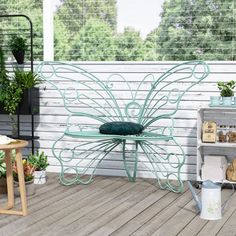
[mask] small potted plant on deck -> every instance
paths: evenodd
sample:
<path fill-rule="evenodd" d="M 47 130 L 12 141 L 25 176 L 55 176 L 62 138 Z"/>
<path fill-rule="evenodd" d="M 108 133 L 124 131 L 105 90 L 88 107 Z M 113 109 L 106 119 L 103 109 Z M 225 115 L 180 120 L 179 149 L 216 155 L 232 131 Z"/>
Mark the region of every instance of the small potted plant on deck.
<path fill-rule="evenodd" d="M 26 39 L 25 39 L 20 36 L 13 35 L 15 36 L 12 36 L 9 42 L 9 43 L 12 53 L 14 56 L 18 64 L 24 64 L 24 59 L 25 51 L 27 50 Z"/>
<path fill-rule="evenodd" d="M 235 88 L 235 81 L 232 80 L 228 82 L 218 82 L 217 84 L 220 91 L 220 94 L 222 98 L 222 104 L 226 106 L 231 106 L 232 104 L 234 93 L 233 89 Z"/>
<path fill-rule="evenodd" d="M 28 196 L 35 194 L 34 176 L 34 171 L 35 169 L 33 165 L 29 163 L 30 162 L 24 159 L 25 160 L 22 160 L 23 164 L 24 180 L 25 180 L 26 194 Z M 19 186 L 18 172 L 16 163 L 14 160 L 13 165 L 13 169 L 14 187 L 15 187 L 14 190 L 15 195 L 18 196 L 20 195 Z"/>
<path fill-rule="evenodd" d="M 46 183 L 46 169 L 49 164 L 48 161 L 47 157 L 44 153 L 44 152 L 39 153 L 37 150 L 36 154 L 31 154 L 28 156 L 28 160 L 31 165 L 34 166 L 35 169 L 34 174 L 34 183 L 37 184 L 42 184 Z"/>

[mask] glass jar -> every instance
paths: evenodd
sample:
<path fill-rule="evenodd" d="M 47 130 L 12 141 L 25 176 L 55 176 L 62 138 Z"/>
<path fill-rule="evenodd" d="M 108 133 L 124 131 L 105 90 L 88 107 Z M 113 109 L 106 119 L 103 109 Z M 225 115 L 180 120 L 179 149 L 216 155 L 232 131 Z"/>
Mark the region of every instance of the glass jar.
<path fill-rule="evenodd" d="M 227 126 L 225 125 L 221 125 L 218 127 L 217 134 L 218 138 L 218 142 L 227 142 Z"/>
<path fill-rule="evenodd" d="M 231 125 L 229 129 L 228 136 L 228 142 L 233 143 L 235 143 L 236 141 L 236 126 L 235 125 Z"/>

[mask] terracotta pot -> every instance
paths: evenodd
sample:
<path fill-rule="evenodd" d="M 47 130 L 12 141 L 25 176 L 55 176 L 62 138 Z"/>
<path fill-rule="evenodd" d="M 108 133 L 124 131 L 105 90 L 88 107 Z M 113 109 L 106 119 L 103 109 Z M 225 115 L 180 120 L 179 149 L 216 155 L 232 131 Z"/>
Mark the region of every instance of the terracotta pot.
<path fill-rule="evenodd" d="M 34 179 L 33 180 L 25 182 L 26 192 L 26 196 L 30 196 L 35 194 L 35 190 Z M 15 196 L 20 196 L 19 186 L 19 182 L 14 181 L 14 192 Z"/>

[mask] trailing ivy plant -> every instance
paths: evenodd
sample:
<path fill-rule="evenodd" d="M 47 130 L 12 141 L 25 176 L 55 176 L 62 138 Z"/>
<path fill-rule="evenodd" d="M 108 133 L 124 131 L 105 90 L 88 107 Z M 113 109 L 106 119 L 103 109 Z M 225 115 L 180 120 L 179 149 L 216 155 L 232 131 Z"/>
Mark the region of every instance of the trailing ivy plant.
<path fill-rule="evenodd" d="M 0 46 L 0 102 L 3 102 L 5 98 L 6 90 L 6 88 L 9 84 L 9 82 L 6 69 L 5 68 L 4 54 L 2 49 Z"/>
<path fill-rule="evenodd" d="M 12 80 L 11 82 L 10 80 L 9 86 L 6 87 L 6 90 L 4 102 L 4 110 L 8 112 L 11 115 L 15 114 L 18 106 L 21 100 L 23 92 L 22 88 L 17 85 L 16 81 Z"/>

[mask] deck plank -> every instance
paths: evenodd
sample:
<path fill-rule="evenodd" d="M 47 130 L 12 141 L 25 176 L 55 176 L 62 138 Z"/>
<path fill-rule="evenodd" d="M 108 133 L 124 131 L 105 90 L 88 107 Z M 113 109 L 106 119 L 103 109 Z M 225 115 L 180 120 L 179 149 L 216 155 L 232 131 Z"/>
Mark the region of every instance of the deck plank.
<path fill-rule="evenodd" d="M 236 220 L 233 216 L 234 212 L 236 208 L 236 193 L 234 193 L 234 194 L 227 205 L 225 211 L 221 220 L 213 221 L 208 221 L 206 225 L 202 228 L 198 235 L 201 236 L 206 236 L 204 235 L 211 236 L 215 236 L 221 229 L 226 227 L 227 225 L 227 221 L 228 221 L 232 218 L 234 218 L 234 222 Z M 234 233 L 230 235 L 234 235 L 236 234 L 236 229 Z M 229 235 L 231 234 L 227 234 Z M 225 232 L 225 229 L 224 230 Z"/>
<path fill-rule="evenodd" d="M 30 235 L 39 236 L 66 236 L 77 235 L 81 236 L 85 235 L 102 236 L 110 235 L 114 236 L 133 235 L 165 235 L 169 236 L 174 235 L 182 236 L 193 235 L 203 236 L 224 235 L 234 235 L 236 231 L 235 223 L 236 217 L 236 194 L 234 194 L 223 216 L 222 220 L 216 221 L 207 221 L 201 220 L 195 211 L 194 204 L 190 191 L 185 187 L 183 194 L 177 194 L 167 191 L 161 190 L 153 184 L 154 180 L 137 179 L 136 183 L 128 182 L 127 178 L 119 177 L 97 176 L 91 184 L 87 185 L 81 185 L 63 186 L 58 181 L 57 175 L 51 174 L 49 179 L 46 185 L 39 186 L 35 195 L 28 198 L 29 215 L 25 217 L 19 216 L 0 215 L 0 236 L 32 236 Z M 232 191 L 225 189 L 222 194 L 222 198 L 226 199 Z M 0 200 L 1 205 L 7 197 L 3 195 Z M 20 206 L 19 197 L 16 200 L 16 206 Z"/>
<path fill-rule="evenodd" d="M 128 221 L 123 225 L 112 233 L 111 235 L 113 236 L 126 235 L 124 234 L 129 235 L 138 230 L 141 226 L 147 222 L 156 215 L 162 211 L 170 204 L 176 200 L 179 196 L 180 195 L 170 192 L 166 195 L 164 195 L 153 204 L 149 206 L 133 218 L 132 219 Z"/>
<path fill-rule="evenodd" d="M 129 209 L 118 216 L 114 218 L 109 222 L 108 222 L 100 228 L 92 233 L 91 235 L 109 235 L 124 225 L 125 225 L 125 223 L 129 221 L 149 207 L 155 203 L 161 198 L 165 196 L 168 192 L 166 191 L 161 190 L 153 192 L 152 193 L 136 204 L 129 208 Z"/>
<path fill-rule="evenodd" d="M 154 233 L 164 224 L 170 219 L 181 209 L 192 200 L 192 196 L 190 192 L 191 191 L 186 191 L 174 202 L 167 207 L 166 208 L 166 209 L 158 214 L 132 234 L 133 235 L 143 236 L 144 235 L 151 235 Z"/>
<path fill-rule="evenodd" d="M 122 193 L 122 188 L 125 182 L 117 179 L 115 183 L 114 180 L 105 179 L 108 181 L 109 185 L 102 187 L 97 184 L 96 187 L 97 191 L 90 190 L 86 192 L 86 197 L 81 194 L 79 195 L 80 199 L 76 198 L 77 197 L 71 195 L 66 198 L 67 204 L 64 203 L 65 199 L 64 198 L 61 202 L 57 202 L 51 206 L 55 210 L 48 210 L 47 217 L 43 217 L 39 220 L 31 223 L 27 230 L 24 230 L 24 232 L 29 234 L 33 232 L 42 224 L 49 227 L 53 232 L 54 230 L 57 232 L 55 235 L 62 229 L 66 227 L 68 224 L 72 224 L 76 219 L 81 217 L 85 215 L 98 206 L 103 204 L 107 200 L 105 195 L 110 195 L 111 199 L 114 193 L 120 194 L 118 190 L 120 189 Z M 45 235 L 54 235 L 46 230 L 42 230 L 39 235 L 43 233 Z M 128 187 L 130 188 L 130 184 Z"/>
<path fill-rule="evenodd" d="M 75 222 L 59 233 L 61 234 L 72 235 L 76 233 L 76 232 L 80 232 L 80 235 L 91 235 L 91 233 L 101 227 L 108 222 L 118 215 L 119 215 L 123 212 L 124 212 L 133 205 L 140 201 L 140 197 L 141 198 L 150 194 L 152 192 L 157 190 L 152 186 L 146 184 L 146 183 L 144 184 L 138 184 L 123 195 L 121 197 L 114 199 L 114 201 L 110 203 L 98 208 L 95 212 L 96 213 L 92 212 L 92 216 L 98 216 L 96 217 L 91 217 L 91 214 L 89 217 L 85 217 L 85 220 L 81 219 L 82 221 L 82 225 L 80 225 L 80 220 Z M 131 184 L 130 182 L 129 185 Z"/>
<path fill-rule="evenodd" d="M 14 221 L 14 227 L 15 225 L 14 229 L 11 224 L 10 225 L 7 221 L 5 225 L 4 224 L 5 219 L 1 220 L 1 224 L 3 224 L 4 226 L 1 227 L 0 232 L 4 232 L 8 235 L 15 235 L 23 230 L 26 230 L 33 220 L 37 221 L 41 217 L 43 212 L 50 212 L 53 208 L 49 207 L 54 203 L 58 201 L 63 200 L 64 200 L 65 197 L 69 195 L 76 194 L 81 190 L 82 191 L 88 188 L 83 188 L 79 185 L 75 185 L 69 188 L 66 186 L 60 185 L 57 180 L 54 185 L 53 184 L 54 188 L 49 191 L 46 190 L 44 194 L 39 198 L 37 198 L 37 194 L 36 193 L 36 197 L 31 199 L 29 197 L 28 202 L 29 213 L 30 214 L 25 217 L 19 217 L 16 219 L 14 219 L 7 217 L 12 221 L 10 222 Z M 94 184 L 92 183 L 91 187 L 92 188 Z"/>
<path fill-rule="evenodd" d="M 196 215 L 186 226 L 186 227 L 181 230 L 178 234 L 178 236 L 182 236 L 197 235 L 201 232 L 202 228 L 204 228 L 209 221 L 208 220 L 204 220 L 199 217 L 199 215 Z M 232 190 L 226 189 L 222 192 L 222 202 L 226 201 L 228 199 L 232 192 Z M 213 225 L 217 226 L 216 225 L 218 221 L 211 221 L 213 224 Z M 214 236 L 216 233 L 218 232 L 214 232 Z M 209 234 L 204 234 L 207 235 L 209 236 Z"/>

